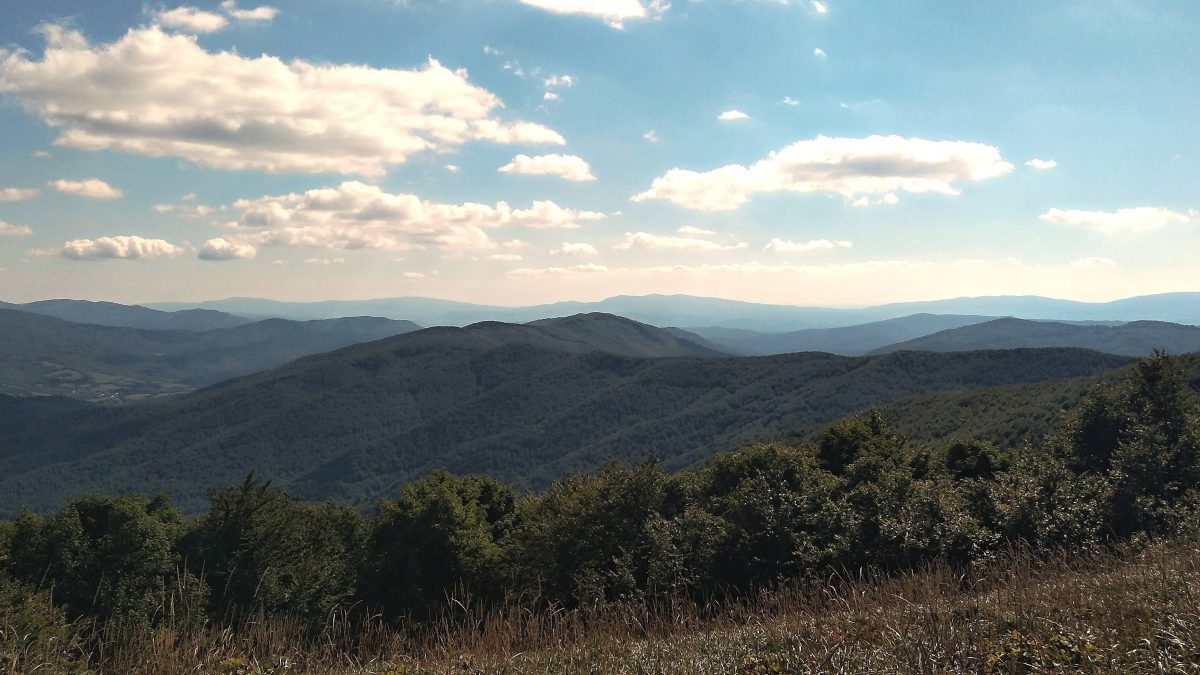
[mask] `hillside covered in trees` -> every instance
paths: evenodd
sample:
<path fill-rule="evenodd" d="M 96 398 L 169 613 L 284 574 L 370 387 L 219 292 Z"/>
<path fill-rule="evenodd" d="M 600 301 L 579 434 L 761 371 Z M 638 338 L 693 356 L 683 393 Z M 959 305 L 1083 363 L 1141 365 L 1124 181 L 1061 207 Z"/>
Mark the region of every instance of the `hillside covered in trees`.
<path fill-rule="evenodd" d="M 206 330 L 148 329 L 78 323 L 30 312 L 0 309 L 0 393 L 20 395 L 57 395 L 80 399 L 112 402 L 166 394 L 175 394 L 279 366 L 300 357 L 418 330 L 412 322 L 366 317 L 305 321 L 271 319 Z M 130 311 L 145 309 L 115 305 Z"/>
<path fill-rule="evenodd" d="M 486 323 L 464 328 L 429 329 L 302 359 L 282 367 L 171 399 L 103 409 L 0 398 L 0 416 L 7 430 L 0 439 L 0 513 L 13 514 L 24 505 L 43 511 L 82 491 L 167 492 L 188 513 L 202 508 L 209 483 L 233 483 L 253 470 L 306 499 L 336 497 L 361 506 L 440 467 L 461 473 L 485 473 L 522 487 L 542 488 L 572 471 L 590 469 L 610 459 L 633 461 L 654 454 L 670 470 L 682 469 L 721 451 L 833 421 L 867 408 L 922 394 L 1095 376 L 1129 363 L 1128 358 L 1078 350 L 1021 350 L 944 354 L 910 352 L 858 359 L 815 353 L 732 359 L 659 329 L 609 315 L 588 315 L 532 325 Z"/>
<path fill-rule="evenodd" d="M 1144 536 L 1189 532 L 1200 503 L 1200 402 L 1176 360 L 1161 355 L 1138 363 L 1122 381 L 1096 385 L 1042 445 L 1004 450 L 979 440 L 917 445 L 894 433 L 877 414 L 864 414 L 832 425 L 811 445 L 762 444 L 718 455 L 694 469 L 670 475 L 658 463 L 614 464 L 593 473 L 571 475 L 540 494 L 525 494 L 494 478 L 438 472 L 389 492 L 368 517 L 340 502 L 305 503 L 254 477 L 210 493 L 206 512 L 187 519 L 164 497 L 79 496 L 45 518 L 28 513 L 0 525 L 0 616 L 11 629 L 0 633 L 0 648 L 17 671 L 30 667 L 30 659 L 53 659 L 60 666 L 119 660 L 132 670 L 145 669 L 147 656 L 224 659 L 219 664 L 280 663 L 271 641 L 306 630 L 318 631 L 327 651 L 285 657 L 348 664 L 368 658 L 401 665 L 409 656 L 385 646 L 426 631 L 459 641 L 493 611 L 518 611 L 524 616 L 594 617 L 602 631 L 606 616 L 656 618 L 744 601 L 766 603 L 797 581 L 824 584 L 835 594 L 866 570 L 887 576 L 942 564 L 969 574 L 1025 545 L 1036 551 L 1101 551 Z M 1077 665 L 1142 663 L 1138 628 L 1105 637 L 1050 633 L 1031 624 L 1034 635 L 930 659 L 968 659 L 944 665 L 1023 667 L 1055 653 Z M 554 628 L 545 638 L 531 633 L 520 642 L 529 644 L 552 638 L 563 649 L 567 624 L 510 619 L 503 625 Z M 801 657 L 785 642 L 762 646 L 764 662 Z M 215 645 L 211 653 L 183 656 L 171 644 Z M 98 620 L 104 630 L 86 632 L 75 621 Z M 954 629 L 969 630 L 966 617 L 947 617 Z M 1180 626 L 1175 640 L 1195 640 L 1194 630 Z M 369 626 L 379 641 L 353 640 Z M 1059 611 L 1083 612 L 1060 596 Z M 226 635 L 225 647 L 211 641 L 210 634 Z"/>

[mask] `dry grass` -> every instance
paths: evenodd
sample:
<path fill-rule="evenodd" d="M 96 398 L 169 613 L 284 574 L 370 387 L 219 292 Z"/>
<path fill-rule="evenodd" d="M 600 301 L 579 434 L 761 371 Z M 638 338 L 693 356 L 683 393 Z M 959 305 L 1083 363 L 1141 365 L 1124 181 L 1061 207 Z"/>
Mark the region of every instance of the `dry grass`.
<path fill-rule="evenodd" d="M 247 620 L 235 629 L 163 627 L 149 631 L 74 628 L 83 650 L 72 648 L 68 637 L 40 640 L 7 634 L 0 638 L 0 672 L 82 672 L 78 658 L 85 652 L 90 673 L 792 673 L 1115 672 L 1200 672 L 1200 543 L 1190 540 L 1150 545 L 1125 555 L 1062 556 L 1046 562 L 1022 555 L 964 574 L 942 566 L 895 578 L 842 579 L 767 593 L 726 606 L 679 604 L 617 606 L 588 611 L 553 609 L 534 613 L 514 608 L 487 612 L 454 599 L 440 621 L 421 627 L 390 627 L 375 619 L 352 621 L 345 613 L 333 617 L 315 634 L 285 619 Z"/>

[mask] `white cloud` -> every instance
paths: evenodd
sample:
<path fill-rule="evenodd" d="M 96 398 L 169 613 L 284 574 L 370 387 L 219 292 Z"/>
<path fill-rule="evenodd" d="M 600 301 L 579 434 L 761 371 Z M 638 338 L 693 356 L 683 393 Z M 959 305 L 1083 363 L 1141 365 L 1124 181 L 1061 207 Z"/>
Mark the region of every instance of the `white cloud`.
<path fill-rule="evenodd" d="M 750 115 L 738 110 L 734 109 L 732 110 L 725 111 L 718 115 L 717 119 L 721 121 L 735 121 L 748 119 Z"/>
<path fill-rule="evenodd" d="M 23 51 L 0 51 L 0 91 L 18 95 L 28 109 L 58 130 L 57 145 L 95 151 L 112 150 L 157 157 L 173 156 L 212 168 L 274 172 L 359 174 L 378 177 L 418 152 L 446 152 L 470 141 L 563 145 L 561 135 L 537 123 L 500 121 L 494 114 L 504 107 L 496 95 L 469 82 L 465 70 L 452 70 L 431 59 L 419 69 L 405 70 L 281 60 L 271 56 L 248 58 L 233 51 L 207 52 L 192 35 L 170 35 L 155 26 L 131 30 L 113 43 L 92 47 L 81 34 L 54 25 L 42 27 L 47 44 L 40 62 Z"/>
<path fill-rule="evenodd" d="M 150 207 L 157 213 L 174 213 L 182 217 L 197 218 L 202 218 L 210 215 L 215 211 L 212 207 L 205 205 L 182 204 L 178 205 L 163 203 L 165 204 L 157 204 Z"/>
<path fill-rule="evenodd" d="M 123 196 L 123 191 L 114 188 L 100 179 L 93 178 L 79 181 L 63 179 L 48 182 L 49 186 L 61 192 L 78 196 L 96 199 L 115 199 Z"/>
<path fill-rule="evenodd" d="M 614 247 L 621 250 L 637 249 L 652 250 L 674 250 L 700 252 L 711 251 L 734 250 L 746 248 L 747 244 L 743 243 L 724 245 L 708 240 L 691 237 L 679 237 L 667 235 L 657 235 L 645 232 L 626 232 L 624 241 Z"/>
<path fill-rule="evenodd" d="M 33 158 L 42 159 L 50 158 L 52 156 L 49 152 L 42 150 L 37 150 L 39 151 L 34 151 L 31 155 Z"/>
<path fill-rule="evenodd" d="M 261 6 L 251 9 L 239 9 L 236 4 L 236 0 L 224 0 L 221 4 L 222 9 L 235 19 L 242 22 L 270 22 L 280 13 L 277 8 L 269 6 Z"/>
<path fill-rule="evenodd" d="M 576 257 L 581 256 L 597 255 L 598 251 L 595 247 L 587 243 L 573 243 L 563 242 L 560 246 L 549 251 L 550 255 L 556 255 Z"/>
<path fill-rule="evenodd" d="M 785 191 L 836 193 L 850 201 L 865 195 L 883 195 L 896 192 L 958 194 L 955 182 L 983 180 L 1008 173 L 1012 168 L 995 146 L 963 141 L 941 141 L 878 135 L 862 138 L 838 138 L 821 136 L 792 144 L 749 166 L 733 164 L 705 172 L 674 168 L 653 181 L 650 189 L 633 197 L 634 201 L 664 199 L 691 209 L 713 211 L 733 210 L 746 202 L 753 194 Z"/>
<path fill-rule="evenodd" d="M 418 272 L 409 271 L 407 272 L 403 272 L 402 277 L 409 279 L 422 279 L 426 278 L 426 274 Z"/>
<path fill-rule="evenodd" d="M 543 96 L 543 100 L 548 101 L 554 101 L 559 100 L 560 96 L 554 92 L 546 91 Z"/>
<path fill-rule="evenodd" d="M 657 134 L 655 130 L 651 129 L 643 134 L 643 139 L 651 143 L 657 143 L 661 141 Z"/>
<path fill-rule="evenodd" d="M 453 174 L 457 174 L 461 172 L 461 167 L 457 165 L 453 164 L 444 164 L 444 169 L 448 172 Z"/>
<path fill-rule="evenodd" d="M 155 14 L 156 21 L 165 27 L 177 29 L 194 33 L 210 33 L 218 31 L 229 25 L 227 19 L 221 15 L 191 7 L 184 6 L 168 10 L 161 10 Z"/>
<path fill-rule="evenodd" d="M 95 239 L 81 239 L 65 242 L 60 251 L 61 256 L 74 260 L 124 259 L 129 260 L 162 258 L 178 255 L 184 249 L 161 239 L 154 239 L 137 236 L 112 236 Z"/>
<path fill-rule="evenodd" d="M 1025 166 L 1038 170 L 1047 170 L 1057 167 L 1057 162 L 1054 160 L 1046 160 L 1034 158 L 1025 162 Z"/>
<path fill-rule="evenodd" d="M 302 261 L 305 264 L 325 266 L 338 265 L 346 263 L 344 258 L 309 258 Z"/>
<path fill-rule="evenodd" d="M 625 21 L 651 18 L 662 14 L 670 7 L 669 3 L 662 0 L 654 0 L 644 3 L 639 0 L 518 0 L 523 4 L 553 13 L 566 15 L 573 14 L 581 15 L 602 20 L 608 25 L 617 29 L 623 29 Z"/>
<path fill-rule="evenodd" d="M 825 51 L 818 47 L 813 49 L 813 53 L 814 57 L 822 61 L 826 59 L 827 55 Z"/>
<path fill-rule="evenodd" d="M 546 88 L 574 87 L 577 83 L 577 79 L 570 75 L 563 75 L 561 76 L 551 76 L 545 79 L 543 83 Z"/>
<path fill-rule="evenodd" d="M 32 229 L 24 225 L 16 225 L 0 220 L 0 237 L 15 237 L 28 236 L 33 234 Z"/>
<path fill-rule="evenodd" d="M 1086 258 L 1078 259 L 1068 263 L 1070 267 L 1080 269 L 1100 269 L 1117 267 L 1117 262 L 1109 258 L 1099 257 L 1090 257 Z"/>
<path fill-rule="evenodd" d="M 529 247 L 528 243 L 518 239 L 508 240 L 500 244 L 503 248 L 512 249 L 517 249 Z"/>
<path fill-rule="evenodd" d="M 190 192 L 181 196 L 180 200 L 185 202 L 190 201 L 195 201 L 197 198 L 197 194 L 194 192 Z"/>
<path fill-rule="evenodd" d="M 609 272 L 609 267 L 602 265 L 589 263 L 565 267 L 527 268 L 517 268 L 509 271 L 507 275 L 513 277 L 552 275 L 564 275 L 576 273 L 591 274 Z"/>
<path fill-rule="evenodd" d="M 785 253 L 806 252 L 818 250 L 826 250 L 838 248 L 853 248 L 852 241 L 820 239 L 803 242 L 795 242 L 774 237 L 762 250 Z"/>
<path fill-rule="evenodd" d="M 811 5 L 813 11 L 820 15 L 824 15 L 828 13 L 828 6 L 823 2 L 819 0 L 812 0 Z"/>
<path fill-rule="evenodd" d="M 865 207 L 881 205 L 893 205 L 899 202 L 898 196 L 890 192 L 874 199 L 864 195 L 850 202 L 850 206 L 855 207 Z"/>
<path fill-rule="evenodd" d="M 499 168 L 498 172 L 529 175 L 549 175 L 573 181 L 591 181 L 595 179 L 587 162 L 581 158 L 573 155 L 553 154 L 530 157 L 524 154 L 519 154 L 509 163 Z"/>
<path fill-rule="evenodd" d="M 579 227 L 580 223 L 604 219 L 606 214 L 562 207 L 551 201 L 534 201 L 528 209 L 517 209 L 502 201 L 493 205 L 477 203 L 447 204 L 425 201 L 412 194 L 390 194 L 376 186 L 349 180 L 334 188 L 313 189 L 305 192 L 240 200 L 231 205 L 241 216 L 230 226 L 245 233 L 237 235 L 239 243 L 339 249 L 380 249 L 397 251 L 428 247 L 457 250 L 494 248 L 496 244 L 484 230 L 505 227 L 544 229 L 551 228 L 570 229 Z"/>
<path fill-rule="evenodd" d="M 785 96 L 780 102 L 781 104 L 790 106 L 795 107 L 800 105 L 801 103 L 799 100 L 791 98 L 790 96 Z"/>
<path fill-rule="evenodd" d="M 1150 207 L 1121 208 L 1113 211 L 1067 210 L 1052 208 L 1039 217 L 1043 220 L 1059 224 L 1090 229 L 1106 235 L 1141 234 L 1153 232 L 1167 225 L 1189 223 L 1194 213 L 1180 213 L 1166 208 Z"/>
<path fill-rule="evenodd" d="M 31 199 L 40 195 L 40 191 L 35 188 L 0 188 L 0 202 L 16 202 Z"/>
<path fill-rule="evenodd" d="M 489 257 L 489 259 L 494 261 L 511 262 L 521 261 L 523 257 L 517 254 L 494 254 Z"/>
<path fill-rule="evenodd" d="M 685 235 L 700 236 L 712 236 L 718 233 L 715 231 L 692 226 L 682 226 L 676 230 L 677 233 Z"/>
<path fill-rule="evenodd" d="M 198 253 L 198 257 L 203 260 L 218 261 L 254 258 L 258 253 L 253 245 L 236 243 L 223 238 L 213 238 L 205 242 Z"/>

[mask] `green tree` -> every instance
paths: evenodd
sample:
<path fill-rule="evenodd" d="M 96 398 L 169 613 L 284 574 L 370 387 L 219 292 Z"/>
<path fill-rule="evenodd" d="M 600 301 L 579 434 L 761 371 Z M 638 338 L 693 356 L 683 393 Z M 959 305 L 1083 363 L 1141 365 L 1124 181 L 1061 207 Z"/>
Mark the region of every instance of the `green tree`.
<path fill-rule="evenodd" d="M 382 606 L 390 616 L 408 613 L 420 616 L 445 603 L 448 593 L 462 590 L 488 598 L 499 596 L 501 584 L 501 550 L 499 541 L 506 536 L 514 514 L 516 495 L 510 487 L 492 478 L 477 475 L 458 477 L 444 471 L 436 471 L 425 479 L 406 486 L 395 500 L 382 499 L 371 523 L 360 595 L 368 603 Z"/>

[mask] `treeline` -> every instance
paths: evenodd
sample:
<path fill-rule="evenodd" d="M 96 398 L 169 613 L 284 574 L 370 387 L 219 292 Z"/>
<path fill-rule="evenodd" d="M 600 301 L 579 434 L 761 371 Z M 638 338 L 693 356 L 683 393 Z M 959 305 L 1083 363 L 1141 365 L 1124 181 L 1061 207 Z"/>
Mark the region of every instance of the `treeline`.
<path fill-rule="evenodd" d="M 702 467 L 669 476 L 658 464 L 616 465 L 558 482 L 544 493 L 523 495 L 493 478 L 436 473 L 383 500 L 369 517 L 340 502 L 309 503 L 290 497 L 256 478 L 212 492 L 207 513 L 187 519 L 164 498 L 83 496 L 45 517 L 28 513 L 0 524 L 0 623 L 7 625 L 92 618 L 108 623 L 222 625 L 246 616 L 283 615 L 317 626 L 337 609 L 419 621 L 443 609 L 451 595 L 480 604 L 583 607 L 671 598 L 719 599 L 802 577 L 869 569 L 884 572 L 912 570 L 936 560 L 965 565 L 993 558 L 1014 547 L 1087 549 L 1145 534 L 1168 534 L 1192 521 L 1200 500 L 1200 404 L 1170 357 L 1161 354 L 1138 363 L 1125 381 L 1098 385 L 1041 446 L 1001 451 L 983 441 L 939 447 L 909 445 L 873 413 L 832 425 L 815 443 L 799 446 L 761 445 L 717 456 Z"/>

